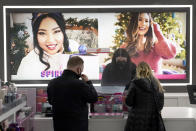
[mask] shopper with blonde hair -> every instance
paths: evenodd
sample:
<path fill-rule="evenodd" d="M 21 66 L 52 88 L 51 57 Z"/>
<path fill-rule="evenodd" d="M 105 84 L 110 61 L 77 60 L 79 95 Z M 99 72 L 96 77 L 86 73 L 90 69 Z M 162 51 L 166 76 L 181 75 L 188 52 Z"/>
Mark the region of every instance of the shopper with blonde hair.
<path fill-rule="evenodd" d="M 163 107 L 164 103 L 164 91 L 158 79 L 155 78 L 152 71 L 150 67 L 147 63 L 143 62 L 142 62 L 140 63 L 139 63 L 136 69 L 136 78 L 131 82 L 125 102 L 127 106 L 132 107 L 129 111 L 129 113 L 127 121 L 125 127 L 125 131 L 164 131 L 165 129 L 163 121 L 161 115 L 161 111 Z"/>

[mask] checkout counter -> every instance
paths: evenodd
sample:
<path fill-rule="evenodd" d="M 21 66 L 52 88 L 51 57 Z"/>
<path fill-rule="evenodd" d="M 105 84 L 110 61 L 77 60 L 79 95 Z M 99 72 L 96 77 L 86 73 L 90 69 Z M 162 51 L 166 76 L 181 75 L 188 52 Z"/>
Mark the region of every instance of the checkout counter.
<path fill-rule="evenodd" d="M 168 131 L 196 131 L 196 86 L 192 86 L 187 88 L 188 89 L 188 93 L 165 93 L 164 107 L 162 111 L 162 115 L 166 129 Z M 89 118 L 89 131 L 124 131 L 124 127 L 126 122 L 127 116 L 127 115 L 122 116 L 124 117 L 107 117 L 103 118 L 99 117 Z M 52 117 L 46 117 L 42 114 L 36 114 L 33 119 L 34 119 L 34 131 L 53 131 L 53 124 Z M 107 90 L 103 90 L 103 88 L 101 91 L 97 89 L 97 91 L 110 93 L 112 92 L 107 92 Z M 114 92 L 119 91 L 116 87 L 116 89 L 117 90 Z"/>
<path fill-rule="evenodd" d="M 167 131 L 195 131 L 196 129 L 196 108 L 190 107 L 164 107 L 162 111 L 162 115 L 165 125 Z M 126 115 L 124 118 L 112 119 L 113 118 L 98 119 L 92 118 L 94 119 L 89 119 L 89 131 L 123 131 L 126 121 Z M 53 131 L 53 128 L 52 117 L 45 117 L 42 115 L 35 115 L 34 118 L 34 131 L 42 131 L 46 130 L 49 131 Z"/>
<path fill-rule="evenodd" d="M 196 131 L 196 105 L 190 104 L 189 97 L 188 93 L 165 93 L 165 102 L 164 107 L 162 111 L 162 115 L 165 125 L 167 131 Z M 89 131 L 123 131 L 126 121 L 127 117 L 125 114 L 124 117 L 114 118 L 90 118 L 89 121 Z M 34 131 L 42 131 L 46 130 L 49 131 L 53 131 L 53 126 L 52 117 L 46 117 L 42 114 L 43 115 L 36 114 L 34 117 Z"/>

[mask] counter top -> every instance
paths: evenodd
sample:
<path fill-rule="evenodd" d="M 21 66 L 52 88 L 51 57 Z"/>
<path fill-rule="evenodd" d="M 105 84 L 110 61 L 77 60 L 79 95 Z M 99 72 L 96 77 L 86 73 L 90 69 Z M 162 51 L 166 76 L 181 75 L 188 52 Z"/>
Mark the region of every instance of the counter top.
<path fill-rule="evenodd" d="M 196 108 L 188 107 L 164 107 L 162 111 L 162 115 L 163 119 L 195 119 L 196 121 Z"/>
<path fill-rule="evenodd" d="M 196 121 L 196 108 L 188 107 L 164 107 L 162 111 L 162 115 L 163 119 L 195 119 Z M 52 119 L 52 117 L 45 117 L 44 115 L 40 114 L 36 114 L 34 117 L 35 120 L 45 120 Z M 111 118 L 106 118 L 109 119 L 113 119 Z M 118 119 L 120 119 L 119 117 Z"/>
<path fill-rule="evenodd" d="M 164 96 L 167 97 L 174 97 L 172 98 L 181 97 L 189 97 L 188 94 L 189 93 L 164 93 Z"/>
<path fill-rule="evenodd" d="M 188 107 L 164 107 L 162 111 L 162 115 L 166 128 L 167 131 L 195 131 L 196 129 L 196 108 Z M 98 118 L 89 119 L 89 131 L 123 131 L 126 121 L 126 117 L 122 118 L 115 119 L 111 118 L 102 118 L 96 119 Z M 34 117 L 34 123 L 35 131 L 41 131 L 45 130 L 49 131 L 53 131 L 53 128 L 52 117 L 44 117 L 44 116 L 40 114 L 36 114 Z"/>

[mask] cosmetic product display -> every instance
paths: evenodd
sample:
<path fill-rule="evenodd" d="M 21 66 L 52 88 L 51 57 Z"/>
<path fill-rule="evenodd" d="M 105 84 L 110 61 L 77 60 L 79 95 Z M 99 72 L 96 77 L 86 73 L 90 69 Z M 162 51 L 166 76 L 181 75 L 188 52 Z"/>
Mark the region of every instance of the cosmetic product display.
<path fill-rule="evenodd" d="M 123 107 L 124 95 L 124 91 L 125 87 L 121 86 L 103 86 L 99 87 L 95 87 L 95 88 L 98 93 L 98 101 L 96 103 L 92 104 L 91 105 L 91 112 L 89 116 L 91 118 L 122 118 L 124 113 Z"/>
<path fill-rule="evenodd" d="M 4 100 L 3 101 L 3 104 L 7 104 L 11 103 L 18 98 L 17 88 L 14 83 L 6 82 L 7 83 L 2 83 L 0 90 L 0 99 Z"/>
<path fill-rule="evenodd" d="M 18 93 L 17 88 L 14 83 L 8 82 L 4 82 L 0 80 L 0 131 L 22 131 L 30 129 L 31 128 L 26 128 L 29 121 L 30 121 L 30 116 L 31 118 L 34 114 L 32 111 L 32 107 L 28 107 L 27 104 L 27 96 L 24 94 Z"/>
<path fill-rule="evenodd" d="M 121 93 L 116 93 L 114 94 L 105 94 L 99 95 L 98 100 L 97 102 L 93 104 L 93 112 L 90 113 L 90 118 L 115 118 L 113 119 L 118 118 L 116 119 L 124 117 L 123 116 L 123 98 Z"/>
<path fill-rule="evenodd" d="M 43 103 L 47 103 L 47 93 L 45 89 L 37 89 L 36 94 L 36 112 L 40 113 L 45 112 L 46 107 L 45 109 L 44 106 L 47 105 Z"/>
<path fill-rule="evenodd" d="M 18 125 L 18 123 L 11 123 L 7 129 L 6 131 L 25 131 L 24 127 Z"/>
<path fill-rule="evenodd" d="M 94 104 L 94 109 L 95 113 L 118 113 L 122 112 L 122 94 L 118 94 L 118 93 L 116 94 L 105 94 L 98 97 L 98 101 Z"/>

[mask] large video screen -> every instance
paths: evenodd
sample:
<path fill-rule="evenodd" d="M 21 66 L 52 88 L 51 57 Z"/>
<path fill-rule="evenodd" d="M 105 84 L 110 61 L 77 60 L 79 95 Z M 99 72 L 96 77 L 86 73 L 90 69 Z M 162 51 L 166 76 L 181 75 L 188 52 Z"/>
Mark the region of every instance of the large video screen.
<path fill-rule="evenodd" d="M 190 20 L 192 16 L 190 14 L 191 6 L 169 7 L 162 6 L 157 7 L 151 6 L 142 7 L 128 6 L 105 6 L 103 7 L 99 6 L 93 7 L 89 6 L 85 7 L 80 6 L 71 8 L 69 6 L 61 7 L 45 7 L 43 8 L 30 6 L 28 7 L 5 6 L 4 10 L 6 29 L 6 38 L 5 43 L 7 55 L 7 79 L 15 82 L 36 81 L 45 81 L 60 76 L 67 67 L 67 62 L 70 57 L 75 56 L 80 56 L 84 61 L 84 72 L 90 79 L 101 83 L 103 77 L 107 77 L 114 76 L 116 71 L 124 67 L 123 63 L 118 63 L 116 57 L 126 57 L 126 64 L 135 64 L 136 66 L 143 61 L 149 64 L 153 71 L 156 77 L 164 83 L 172 83 L 176 82 L 181 83 L 190 83 L 190 49 L 191 47 Z M 116 79 L 123 79 L 126 74 L 121 72 Z M 105 68 L 112 68 L 107 71 L 110 75 L 103 76 Z M 110 66 L 122 66 L 115 69 Z M 131 74 L 132 72 L 127 69 L 126 73 Z"/>

